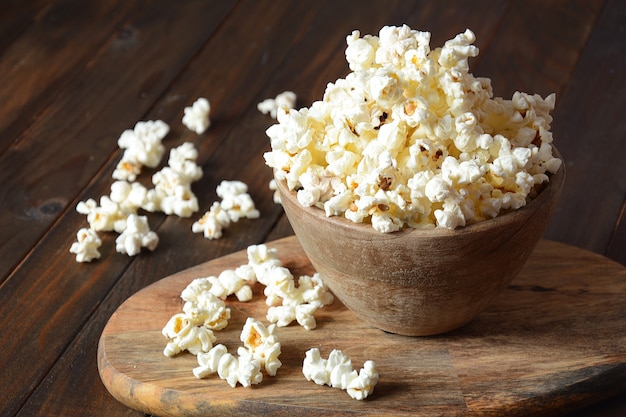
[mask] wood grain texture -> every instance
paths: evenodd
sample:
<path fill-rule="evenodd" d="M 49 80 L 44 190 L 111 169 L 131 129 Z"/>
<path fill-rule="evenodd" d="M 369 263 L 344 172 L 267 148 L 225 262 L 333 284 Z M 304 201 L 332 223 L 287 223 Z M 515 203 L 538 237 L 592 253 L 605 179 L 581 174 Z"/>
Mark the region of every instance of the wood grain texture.
<path fill-rule="evenodd" d="M 310 332 L 296 326 L 277 329 L 282 345 L 282 365 L 276 377 L 265 377 L 264 382 L 252 388 L 232 388 L 215 376 L 197 381 L 190 370 L 196 366 L 195 356 L 185 353 L 170 359 L 161 354 L 166 342 L 160 331 L 169 318 L 183 308 L 180 293 L 193 278 L 217 274 L 248 262 L 244 250 L 180 272 L 157 282 L 132 296 L 113 314 L 101 336 L 98 354 L 99 371 L 105 386 L 120 401 L 132 408 L 162 416 L 239 415 L 262 412 L 268 415 L 450 415 L 556 416 L 616 393 L 621 387 L 615 384 L 626 376 L 626 268 L 598 255 L 552 241 L 541 241 L 524 269 L 510 287 L 482 314 L 463 328 L 441 336 L 414 338 L 385 333 L 364 323 L 338 302 L 317 311 L 318 327 Z M 335 347 L 350 355 L 356 368 L 369 358 L 376 361 L 381 378 L 373 394 L 363 402 L 352 400 L 345 392 L 305 381 L 301 373 L 304 351 L 317 346 L 325 356 Z M 228 327 L 217 333 L 218 341 L 234 352 L 239 344 L 239 334 L 247 316 L 264 320 L 266 308 L 261 289 L 257 285 L 253 302 L 227 301 L 233 315 Z M 267 244 L 277 249 L 280 259 L 296 275 L 313 273 L 312 268 L 294 236 Z"/>

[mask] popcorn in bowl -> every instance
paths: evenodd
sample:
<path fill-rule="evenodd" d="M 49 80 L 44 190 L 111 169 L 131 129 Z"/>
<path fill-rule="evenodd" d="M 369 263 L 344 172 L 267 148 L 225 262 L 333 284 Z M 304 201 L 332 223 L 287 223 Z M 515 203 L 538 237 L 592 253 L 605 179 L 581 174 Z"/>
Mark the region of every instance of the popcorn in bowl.
<path fill-rule="evenodd" d="M 469 71 L 469 58 L 478 55 L 474 34 L 468 29 L 434 50 L 430 48 L 430 33 L 413 30 L 405 25 L 401 27 L 386 26 L 375 36 L 352 32 L 347 38 L 346 56 L 351 72 L 344 78 L 328 84 L 322 100 L 315 102 L 308 108 L 278 112 L 277 122 L 267 130 L 272 150 L 264 155 L 267 164 L 274 169 L 276 180 L 285 181 L 290 190 L 296 190 L 299 204 L 322 208 L 328 216 L 340 216 L 357 223 L 370 223 L 375 230 L 388 234 L 406 227 L 419 228 L 439 227 L 452 229 L 495 217 L 503 212 L 523 207 L 562 165 L 561 160 L 553 155 L 551 125 L 555 94 L 545 97 L 516 92 L 510 100 L 494 98 L 489 79 L 474 77 Z"/>

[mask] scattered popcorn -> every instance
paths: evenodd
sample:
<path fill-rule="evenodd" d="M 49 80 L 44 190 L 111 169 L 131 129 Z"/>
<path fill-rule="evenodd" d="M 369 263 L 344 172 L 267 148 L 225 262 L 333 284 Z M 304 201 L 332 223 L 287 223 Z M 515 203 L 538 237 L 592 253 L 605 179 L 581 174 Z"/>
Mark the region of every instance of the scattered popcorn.
<path fill-rule="evenodd" d="M 555 94 L 545 97 L 516 92 L 511 99 L 493 98 L 490 79 L 473 77 L 469 70 L 468 58 L 478 56 L 474 33 L 468 30 L 447 41 L 442 48 L 430 49 L 430 33 L 415 31 L 405 25 L 401 27 L 383 26 L 378 36 L 362 35 L 356 30 L 347 37 L 346 58 L 351 71 L 346 77 L 328 85 L 321 101 L 314 102 L 311 107 L 276 113 L 277 123 L 266 130 L 272 149 L 264 155 L 267 164 L 274 169 L 276 181 L 285 181 L 290 190 L 297 190 L 299 204 L 324 209 L 327 216 L 343 216 L 354 222 L 368 222 L 379 232 L 390 233 L 405 227 L 443 227 L 452 229 L 497 216 L 502 210 L 521 208 L 563 163 L 553 156 L 551 125 Z"/>
<path fill-rule="evenodd" d="M 275 376 L 282 364 L 278 358 L 281 352 L 281 345 L 274 333 L 274 326 L 266 327 L 260 322 L 253 318 L 248 318 L 239 337 L 245 346 L 238 348 L 238 358 L 228 352 L 224 345 L 217 345 L 205 353 L 198 354 L 197 359 L 199 366 L 192 370 L 197 379 L 204 378 L 216 372 L 220 378 L 225 380 L 234 388 L 238 382 L 245 387 L 260 383 L 263 378 L 261 371 L 262 367 L 268 375 Z"/>
<path fill-rule="evenodd" d="M 161 332 L 169 340 L 163 352 L 165 356 L 172 357 L 183 351 L 187 350 L 192 354 L 197 355 L 202 352 L 207 352 L 211 349 L 216 338 L 212 330 L 203 325 L 197 325 L 184 313 L 179 313 L 172 316 Z"/>
<path fill-rule="evenodd" d="M 203 174 L 202 168 L 196 164 L 196 161 L 198 156 L 198 152 L 194 145 L 190 142 L 186 142 L 181 145 L 171 150 L 167 165 L 180 176 L 182 182 L 187 183 L 191 183 L 201 178 Z"/>
<path fill-rule="evenodd" d="M 135 214 L 131 214 L 126 220 L 126 229 L 116 238 L 116 251 L 120 253 L 124 253 L 130 256 L 137 255 L 143 247 L 147 248 L 152 251 L 158 246 L 158 237 L 155 232 L 151 231 L 149 228 L 148 221 L 146 216 L 139 216 Z"/>
<path fill-rule="evenodd" d="M 173 316 L 162 330 L 162 334 L 170 340 L 164 350 L 164 354 L 171 357 L 185 350 L 195 355 L 203 352 L 207 352 L 212 348 L 216 338 L 213 331 L 221 330 L 227 326 L 230 318 L 230 310 L 223 301 L 210 292 L 212 284 L 208 278 L 196 278 L 181 293 L 181 298 L 185 301 L 182 313 L 178 313 Z"/>
<path fill-rule="evenodd" d="M 236 270 L 223 270 L 217 277 L 213 276 L 207 278 L 211 284 L 210 292 L 220 299 L 225 299 L 230 295 L 234 294 L 240 302 L 251 301 L 253 294 L 252 289 L 248 284 L 248 278 L 239 274 L 239 272 L 243 269 L 239 268 Z"/>
<path fill-rule="evenodd" d="M 124 131 L 118 140 L 118 146 L 125 150 L 124 153 L 113 174 L 113 178 L 119 180 L 135 181 L 136 177 L 140 172 L 143 165 L 154 169 L 160 162 L 165 149 L 162 144 L 162 139 L 166 136 L 169 131 L 169 126 L 163 121 L 158 120 L 154 121 L 138 122 L 132 130 L 129 129 Z"/>
<path fill-rule="evenodd" d="M 379 375 L 376 369 L 374 361 L 369 360 L 364 363 L 364 367 L 358 372 L 352 368 L 351 359 L 340 351 L 336 349 L 332 351 L 327 359 L 323 359 L 318 348 L 312 348 L 306 352 L 302 370 L 305 377 L 308 381 L 312 381 L 319 385 L 328 385 L 335 388 L 346 390 L 351 397 L 358 400 L 362 400 L 369 396 L 373 391 L 379 379 Z"/>
<path fill-rule="evenodd" d="M 98 232 L 103 231 L 112 231 L 121 232 L 125 228 L 126 218 L 128 213 L 124 212 L 121 207 L 107 196 L 102 196 L 100 200 L 100 206 L 95 200 L 91 199 L 79 202 L 76 207 L 76 211 L 87 216 L 87 220 L 91 229 Z"/>
<path fill-rule="evenodd" d="M 277 116 L 280 111 L 287 112 L 295 107 L 296 103 L 296 94 L 290 91 L 286 91 L 279 94 L 273 99 L 269 98 L 261 102 L 257 106 L 258 110 L 264 114 L 268 114 L 269 113 L 272 118 L 276 120 Z"/>
<path fill-rule="evenodd" d="M 223 330 L 227 325 L 230 318 L 230 309 L 226 307 L 224 302 L 219 298 L 210 292 L 203 292 L 186 301 L 183 307 L 183 311 L 192 323 L 198 325 L 202 325 L 211 330 Z"/>
<path fill-rule="evenodd" d="M 254 219 L 260 216 L 251 197 L 247 192 L 249 187 L 244 183 L 240 181 L 232 181 L 224 180 L 216 187 L 216 193 L 223 201 L 213 203 L 210 209 L 198 220 L 192 226 L 192 232 L 197 233 L 203 232 L 206 239 L 218 239 L 222 237 L 222 231 L 232 223 L 238 222 L 242 218 Z"/>
<path fill-rule="evenodd" d="M 154 208 L 168 215 L 174 214 L 180 217 L 189 217 L 198 210 L 198 202 L 197 198 L 191 189 L 191 185 L 183 175 L 168 166 L 155 173 L 151 179 L 156 188 L 149 191 L 148 196 L 149 200 L 154 203 Z"/>
<path fill-rule="evenodd" d="M 199 366 L 192 370 L 197 379 L 205 378 L 212 374 L 217 373 L 220 378 L 227 381 L 230 386 L 234 388 L 238 382 L 245 387 L 261 383 L 263 378 L 259 361 L 255 359 L 244 349 L 239 351 L 239 358 L 227 352 L 225 345 L 218 344 L 212 348 L 209 352 L 199 354 L 197 358 Z"/>
<path fill-rule="evenodd" d="M 282 266 L 282 263 L 278 257 L 276 248 L 270 248 L 264 244 L 260 244 L 258 245 L 251 245 L 247 247 L 247 253 L 248 263 L 252 268 L 258 281 L 260 277 L 262 285 L 267 285 L 263 279 L 269 270 L 276 266 Z"/>
<path fill-rule="evenodd" d="M 191 106 L 184 109 L 184 115 L 182 119 L 182 122 L 188 129 L 193 131 L 197 134 L 201 134 L 205 132 L 210 125 L 210 112 L 211 108 L 210 103 L 206 98 L 198 98 Z"/>
<path fill-rule="evenodd" d="M 282 364 L 279 358 L 281 351 L 281 345 L 276 335 L 274 334 L 275 326 L 271 325 L 267 327 L 257 320 L 253 318 L 249 317 L 244 325 L 240 338 L 245 347 L 254 359 L 258 360 L 261 365 L 269 376 L 275 376 Z"/>
<path fill-rule="evenodd" d="M 198 220 L 192 224 L 192 231 L 195 233 L 203 233 L 205 238 L 210 239 L 218 239 L 222 237 L 222 230 L 230 225 L 230 218 L 225 210 L 223 210 L 219 202 L 214 202 L 209 210 Z"/>
<path fill-rule="evenodd" d="M 271 179 L 269 183 L 269 189 L 274 192 L 273 193 L 273 202 L 276 204 L 280 204 L 282 203 L 280 195 L 280 193 L 278 190 L 277 184 L 275 179 Z"/>
<path fill-rule="evenodd" d="M 77 241 L 72 244 L 70 248 L 70 252 L 76 254 L 76 262 L 90 262 L 94 259 L 99 259 L 101 255 L 98 249 L 101 246 L 102 242 L 95 230 L 88 228 L 81 228 L 77 233 Z"/>

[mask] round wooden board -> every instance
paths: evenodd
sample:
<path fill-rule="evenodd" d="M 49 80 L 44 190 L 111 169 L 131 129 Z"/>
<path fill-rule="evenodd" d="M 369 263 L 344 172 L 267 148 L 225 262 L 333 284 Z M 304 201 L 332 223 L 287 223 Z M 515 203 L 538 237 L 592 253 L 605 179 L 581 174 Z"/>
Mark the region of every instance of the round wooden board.
<path fill-rule="evenodd" d="M 555 242 L 541 241 L 522 272 L 490 308 L 464 327 L 446 335 L 414 338 L 385 333 L 362 322 L 338 301 L 317 311 L 317 329 L 307 331 L 297 325 L 276 329 L 282 345 L 282 366 L 275 377 L 265 375 L 262 383 L 249 388 L 231 387 L 215 375 L 199 381 L 191 372 L 197 364 L 195 356 L 185 353 L 169 359 L 162 354 L 166 342 L 160 331 L 169 318 L 182 309 L 181 291 L 195 278 L 212 275 L 247 263 L 246 251 L 241 251 L 194 267 L 163 279 L 133 295 L 112 315 L 100 338 L 98 352 L 98 367 L 103 384 L 117 400 L 134 409 L 159 416 L 290 415 L 436 415 L 560 415 L 626 390 L 626 268 L 597 254 Z M 317 346 L 325 358 L 332 349 L 340 349 L 350 357 L 358 370 L 366 359 L 375 360 L 381 379 L 373 394 L 364 401 L 353 400 L 344 391 L 306 381 L 301 371 L 305 351 Z M 246 303 L 228 299 L 232 317 L 227 328 L 217 333 L 217 342 L 226 345 L 232 354 L 240 346 L 239 335 L 247 316 L 265 321 L 266 304 L 261 285 L 257 284 L 253 301 Z M 280 258 L 296 277 L 314 272 L 294 236 L 267 244 L 277 249 Z"/>

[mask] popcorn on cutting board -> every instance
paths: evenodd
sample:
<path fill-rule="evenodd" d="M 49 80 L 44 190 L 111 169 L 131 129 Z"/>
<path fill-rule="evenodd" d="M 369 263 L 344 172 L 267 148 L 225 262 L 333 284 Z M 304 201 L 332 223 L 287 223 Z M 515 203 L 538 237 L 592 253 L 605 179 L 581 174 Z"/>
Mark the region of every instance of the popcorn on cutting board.
<path fill-rule="evenodd" d="M 473 76 L 469 71 L 469 58 L 478 55 L 474 34 L 468 30 L 447 41 L 442 48 L 430 49 L 430 33 L 413 30 L 405 25 L 400 27 L 386 26 L 375 36 L 352 32 L 347 38 L 346 58 L 351 71 L 346 77 L 328 85 L 322 100 L 314 102 L 309 108 L 277 112 L 278 123 L 266 130 L 272 150 L 264 155 L 267 164 L 274 169 L 276 180 L 285 180 L 289 189 L 296 191 L 301 205 L 320 207 L 329 216 L 343 216 L 354 222 L 369 222 L 378 231 L 386 233 L 405 227 L 443 227 L 452 229 L 496 216 L 503 210 L 516 209 L 524 205 L 561 165 L 561 160 L 553 156 L 550 126 L 555 94 L 545 97 L 516 92 L 510 100 L 493 97 L 490 79 Z"/>
<path fill-rule="evenodd" d="M 333 349 L 327 359 L 323 359 L 318 348 L 312 348 L 305 353 L 305 358 L 303 362 L 302 372 L 308 381 L 312 381 L 319 385 L 326 385 L 344 390 L 353 398 L 358 400 L 362 400 L 368 397 L 373 391 L 379 379 L 379 375 L 374 361 L 369 360 L 365 362 L 363 368 L 358 372 L 353 369 L 351 359 L 339 350 Z"/>

